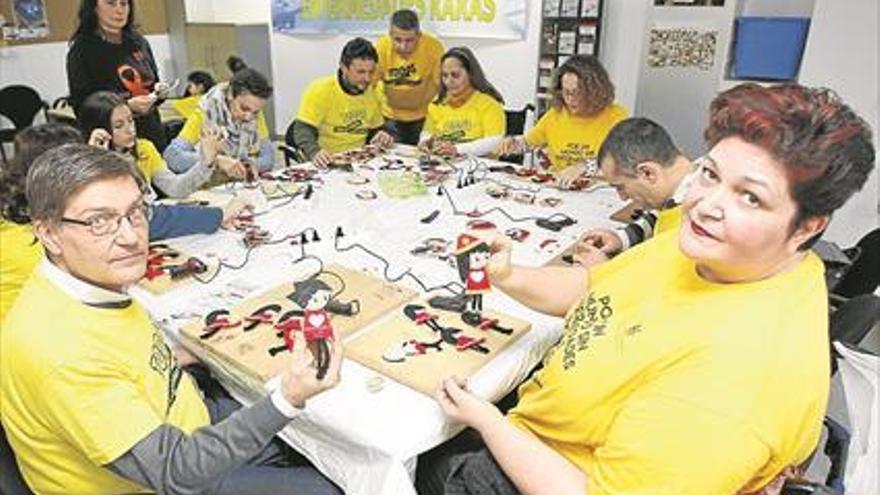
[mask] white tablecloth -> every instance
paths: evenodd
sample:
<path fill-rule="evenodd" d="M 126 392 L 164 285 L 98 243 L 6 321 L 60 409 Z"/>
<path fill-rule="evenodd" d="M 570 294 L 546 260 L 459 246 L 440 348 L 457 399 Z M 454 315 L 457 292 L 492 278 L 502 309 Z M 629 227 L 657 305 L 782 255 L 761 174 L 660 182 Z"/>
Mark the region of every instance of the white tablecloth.
<path fill-rule="evenodd" d="M 416 456 L 453 436 L 461 428 L 448 422 L 433 399 L 386 378 L 380 391 L 370 392 L 366 383 L 378 373 L 350 360 L 344 362 L 340 385 L 310 400 L 304 413 L 294 419 L 281 436 L 349 494 L 414 495 L 412 479 Z M 272 232 L 275 238 L 313 226 L 323 239 L 306 245 L 306 253 L 316 255 L 324 261 L 367 269 L 381 278 L 383 263 L 358 250 L 341 253 L 333 249 L 335 227 L 341 226 L 345 235 L 339 244 L 347 246 L 356 240 L 385 257 L 392 264 L 388 274 L 393 277 L 408 269 L 430 286 L 458 280 L 454 267 L 439 260 L 415 257 L 408 252 L 422 239 L 441 236 L 453 241 L 472 218 L 453 215 L 447 199 L 432 189 L 428 195 L 404 200 L 387 199 L 379 190 L 375 175 L 382 172 L 360 171 L 373 180 L 365 186 L 349 185 L 344 172 L 328 172 L 310 199 L 278 200 L 271 202 L 255 197 L 265 214 L 258 216 L 258 223 Z M 314 261 L 292 264 L 301 254 L 300 247 L 286 243 L 254 249 L 243 270 L 223 270 L 211 284 L 194 283 L 157 297 L 137 289 L 132 292 L 172 338 L 187 319 L 220 307 L 228 307 L 277 284 L 314 273 L 318 266 Z M 556 196 L 564 201 L 556 209 L 494 199 L 485 194 L 487 179 L 459 190 L 453 178 L 446 187 L 461 211 L 501 206 L 514 217 L 547 216 L 560 210 L 580 222 L 557 233 L 540 228 L 533 221 L 514 223 L 497 212 L 484 216 L 502 231 L 515 226 L 531 231 L 524 243 L 515 243 L 513 262 L 538 267 L 557 255 L 587 227 L 613 225 L 608 216 L 622 205 L 613 189 L 605 188 L 586 193 L 565 192 L 542 187 L 537 198 Z M 499 354 L 471 380 L 469 386 L 475 393 L 495 401 L 519 384 L 557 339 L 562 321 L 533 312 L 496 291 L 486 297 L 483 305 L 532 322 L 532 330 Z M 223 232 L 210 236 L 194 236 L 170 242 L 174 246 L 210 261 L 220 257 L 237 264 L 246 254 L 238 233 Z M 240 401 L 250 403 L 263 393 L 259 383 L 238 383 L 210 356 L 199 354 Z M 500 174 L 488 176 L 509 184 L 534 189 L 538 187 Z M 356 199 L 355 192 L 370 188 L 379 194 L 376 200 Z M 418 221 L 436 209 L 441 212 L 433 222 L 425 224 Z M 548 239 L 558 239 L 558 245 L 544 250 L 539 245 Z M 256 191 L 237 189 L 235 194 L 261 194 Z M 284 206 L 270 210 L 270 205 L 284 202 Z"/>

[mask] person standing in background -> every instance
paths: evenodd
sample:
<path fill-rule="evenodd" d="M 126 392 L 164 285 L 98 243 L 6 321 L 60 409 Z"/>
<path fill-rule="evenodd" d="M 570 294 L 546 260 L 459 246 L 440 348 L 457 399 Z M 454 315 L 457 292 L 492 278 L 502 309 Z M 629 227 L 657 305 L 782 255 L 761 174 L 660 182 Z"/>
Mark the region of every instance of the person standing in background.
<path fill-rule="evenodd" d="M 421 31 L 418 15 L 413 11 L 408 9 L 400 9 L 391 16 L 389 32 L 378 39 L 374 45 L 379 57 L 377 72 L 377 90 L 382 103 L 382 113 L 386 122 L 386 129 L 397 137 L 398 142 L 413 145 L 417 144 L 425 119 L 428 106 L 437 94 L 440 86 L 440 60 L 444 53 L 444 48 L 441 42 L 431 35 Z"/>
<path fill-rule="evenodd" d="M 157 102 L 168 88 L 164 83 L 159 83 L 159 73 L 149 42 L 135 28 L 135 6 L 133 0 L 82 0 L 78 14 L 79 24 L 70 41 L 66 64 L 70 100 L 75 112 L 90 94 L 102 90 L 114 92 L 124 97 L 136 118 L 138 136 L 150 140 L 160 152 L 166 148 L 167 140 L 158 111 Z"/>

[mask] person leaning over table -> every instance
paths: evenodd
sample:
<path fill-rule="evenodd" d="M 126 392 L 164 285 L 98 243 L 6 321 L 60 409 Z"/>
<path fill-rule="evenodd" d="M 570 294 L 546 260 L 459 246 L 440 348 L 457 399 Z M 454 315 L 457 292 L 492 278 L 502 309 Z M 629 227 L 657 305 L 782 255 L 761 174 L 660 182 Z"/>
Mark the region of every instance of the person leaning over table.
<path fill-rule="evenodd" d="M 66 62 L 66 68 L 71 105 L 77 114 L 83 101 L 91 94 L 101 90 L 114 92 L 124 97 L 136 117 L 139 136 L 150 140 L 160 152 L 165 149 L 167 141 L 158 110 L 158 95 L 166 90 L 167 86 L 159 82 L 159 73 L 149 42 L 136 29 L 134 0 L 81 0 L 78 14 L 79 23 L 71 39 Z"/>
<path fill-rule="evenodd" d="M 767 88 L 748 83 L 721 93 L 712 103 L 706 137 L 709 153 L 696 161 L 700 173 L 684 199 L 681 229 L 661 234 L 588 271 L 569 267 L 527 268 L 510 264 L 511 241 L 499 234 L 488 239 L 492 252 L 488 269 L 492 285 L 537 311 L 566 317 L 561 340 L 544 359 L 544 366 L 519 388 L 519 402 L 505 417 L 490 403 L 469 393 L 454 379 L 443 380 L 436 397 L 446 414 L 481 433 L 484 447 L 451 460 L 432 461 L 446 493 L 472 493 L 492 482 L 486 494 L 626 493 L 728 495 L 758 492 L 786 469 L 807 460 L 819 440 L 829 389 L 828 309 L 822 262 L 809 248 L 827 227 L 831 215 L 865 184 L 875 161 L 870 127 L 830 91 L 789 84 Z M 431 473 L 431 459 L 422 466 L 422 476 Z"/>
<path fill-rule="evenodd" d="M 547 147 L 550 161 L 550 170 L 557 175 L 559 183 L 566 185 L 584 173 L 587 162 L 594 159 L 603 141 L 614 125 L 628 116 L 628 112 L 622 105 L 614 103 L 615 89 L 606 71 L 597 57 L 590 55 L 573 55 L 555 71 L 551 88 L 551 107 L 540 119 L 536 125 L 523 136 L 509 137 L 504 140 L 496 151 L 500 155 L 522 154 L 526 147 Z"/>
<path fill-rule="evenodd" d="M 638 117 L 625 119 L 614 126 L 599 149 L 598 158 L 599 168 L 602 178 L 615 188 L 622 200 L 631 202 L 642 211 L 636 219 L 621 229 L 614 230 L 597 228 L 586 231 L 579 242 L 574 254 L 575 261 L 587 265 L 601 263 L 627 249 L 640 243 L 665 230 L 678 229 L 681 219 L 681 204 L 695 176 L 693 164 L 676 146 L 664 128 L 650 119 Z"/>
<path fill-rule="evenodd" d="M 473 52 L 468 47 L 455 47 L 448 50 L 441 59 L 441 86 L 437 98 L 429 105 L 427 117 L 420 141 L 420 148 L 448 156 L 459 154 L 476 155 L 485 155 L 497 147 L 505 133 L 506 121 L 503 106 L 503 98 L 499 92 L 488 80 Z"/>
<path fill-rule="evenodd" d="M 326 76 L 313 81 L 307 87 L 302 97 L 293 129 L 294 146 L 318 167 L 325 167 L 331 164 L 333 154 L 359 148 L 368 143 L 384 147 L 394 143 L 394 138 L 383 129 L 383 121 L 378 97 L 371 83 L 378 59 L 376 49 L 364 38 L 354 38 L 346 43 L 341 53 L 339 67 L 335 76 Z"/>
<path fill-rule="evenodd" d="M 301 336 L 277 387 L 250 407 L 236 408 L 231 401 L 202 396 L 142 307 L 126 293 L 143 275 L 148 257 L 146 183 L 138 171 L 122 155 L 82 144 L 67 144 L 40 155 L 29 172 L 26 190 L 35 233 L 46 253 L 7 317 L 0 335 L 0 403 L 2 422 L 26 482 L 34 492 L 46 494 L 155 492 L 173 494 L 340 493 L 336 487 L 308 465 L 289 466 L 290 458 L 272 438 L 317 394 L 337 385 L 342 359 L 341 341 L 333 341 L 328 374 L 318 381 L 314 361 Z"/>
<path fill-rule="evenodd" d="M 49 123 L 26 128 L 17 134 L 14 141 L 15 158 L 0 170 L 0 254 L 0 325 L 16 299 L 22 286 L 33 271 L 43 253 L 41 246 L 34 236 L 25 190 L 28 171 L 36 158 L 47 150 L 65 144 L 82 142 L 82 136 L 75 128 L 59 123 Z M 232 228 L 239 222 L 238 217 L 251 208 L 248 204 L 238 200 L 234 200 L 222 209 L 210 207 L 177 205 L 154 205 L 149 225 L 149 235 L 151 242 L 188 235 L 214 233 L 222 226 Z"/>
<path fill-rule="evenodd" d="M 421 31 L 418 15 L 414 10 L 402 9 L 392 14 L 388 33 L 380 37 L 374 45 L 378 54 L 378 63 L 375 76 L 377 81 L 377 92 L 380 97 L 386 129 L 402 143 L 412 145 L 417 145 L 424 123 L 428 106 L 435 97 L 440 87 L 440 60 L 444 53 L 444 47 L 436 37 Z"/>
<path fill-rule="evenodd" d="M 220 149 L 217 159 L 217 168 L 230 178 L 244 180 L 249 176 L 248 167 L 255 173 L 271 170 L 274 165 L 274 151 L 263 111 L 267 99 L 272 96 L 273 89 L 266 77 L 258 71 L 248 67 L 239 57 L 230 57 L 227 62 L 234 76 L 227 82 L 218 83 L 199 100 L 199 106 L 187 119 L 182 130 L 170 144 L 163 154 L 169 168 L 176 173 L 184 173 L 201 161 L 201 137 L 219 135 Z"/>
<path fill-rule="evenodd" d="M 198 108 L 201 97 L 217 84 L 212 75 L 205 71 L 197 70 L 189 73 L 187 77 L 187 83 L 182 97 L 170 101 L 172 108 L 185 118 L 189 118 Z"/>

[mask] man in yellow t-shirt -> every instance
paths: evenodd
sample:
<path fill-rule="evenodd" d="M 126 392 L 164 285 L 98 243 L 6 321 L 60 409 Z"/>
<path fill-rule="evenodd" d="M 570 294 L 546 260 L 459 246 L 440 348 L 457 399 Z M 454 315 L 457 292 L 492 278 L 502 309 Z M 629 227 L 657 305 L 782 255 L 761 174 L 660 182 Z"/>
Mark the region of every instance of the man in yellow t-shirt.
<path fill-rule="evenodd" d="M 621 199 L 632 202 L 640 211 L 634 220 L 623 228 L 615 230 L 598 228 L 586 231 L 575 251 L 574 260 L 586 266 L 595 265 L 663 231 L 677 229 L 681 219 L 680 204 L 684 198 L 693 178 L 694 164 L 678 149 L 665 129 L 654 121 L 646 118 L 629 118 L 615 125 L 599 149 L 598 160 L 602 177 L 616 188 Z"/>
<path fill-rule="evenodd" d="M 160 492 L 236 493 L 236 483 L 249 482 L 274 494 L 287 490 L 305 493 L 338 494 L 337 488 L 311 468 L 292 473 L 289 468 L 274 465 L 260 454 L 281 453 L 271 440 L 305 404 L 306 399 L 338 382 L 341 348 L 335 344 L 330 369 L 324 379 L 319 381 L 304 351 L 294 351 L 294 366 L 282 375 L 281 386 L 249 408 L 235 409 L 227 398 L 202 396 L 144 310 L 125 291 L 142 277 L 146 266 L 148 210 L 145 200 L 146 182 L 121 155 L 83 144 L 67 144 L 44 153 L 31 167 L 26 191 L 34 231 L 46 254 L 9 311 L 0 338 L 0 419 L 29 488 L 40 494 Z"/>
<path fill-rule="evenodd" d="M 294 145 L 317 166 L 324 167 L 331 164 L 333 154 L 364 146 L 367 142 L 380 146 L 386 146 L 394 143 L 394 138 L 382 129 L 384 123 L 380 109 L 380 103 L 371 82 L 378 58 L 376 51 L 368 41 L 362 38 L 356 38 L 349 41 L 342 50 L 339 69 L 336 75 L 324 77 L 310 83 L 302 97 L 293 129 Z"/>
<path fill-rule="evenodd" d="M 433 36 L 420 30 L 419 18 L 415 11 L 407 9 L 397 10 L 391 17 L 389 33 L 380 37 L 374 45 L 378 54 L 378 65 L 376 75 L 377 89 L 382 105 L 382 113 L 386 122 L 386 129 L 397 138 L 398 143 L 417 145 L 426 115 L 428 105 L 437 94 L 440 84 L 440 60 L 444 52 L 444 48 L 441 42 Z"/>

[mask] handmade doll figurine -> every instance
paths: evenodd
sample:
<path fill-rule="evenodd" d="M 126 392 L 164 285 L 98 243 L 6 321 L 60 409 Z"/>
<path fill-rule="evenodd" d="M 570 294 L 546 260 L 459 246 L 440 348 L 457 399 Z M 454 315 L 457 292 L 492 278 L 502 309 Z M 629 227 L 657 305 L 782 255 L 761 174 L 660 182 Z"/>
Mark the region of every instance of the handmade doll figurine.
<path fill-rule="evenodd" d="M 478 314 L 482 312 L 482 296 L 491 290 L 491 285 L 488 277 L 487 268 L 490 252 L 489 245 L 477 238 L 468 234 L 461 234 L 457 240 L 456 250 L 455 254 L 460 278 L 465 285 L 465 296 L 469 300 L 465 310 Z"/>
<path fill-rule="evenodd" d="M 284 339 L 284 345 L 269 351 L 272 356 L 284 350 L 292 350 L 293 344 L 293 331 L 302 331 L 307 345 L 315 357 L 317 369 L 317 378 L 322 379 L 328 368 L 330 357 L 330 341 L 333 337 L 333 329 L 330 318 L 330 313 L 352 316 L 359 312 L 359 304 L 357 300 L 346 303 L 341 303 L 333 299 L 333 291 L 327 283 L 315 277 L 312 277 L 303 281 L 294 283 L 294 291 L 287 297 L 302 309 L 289 311 L 280 317 L 275 327 Z"/>

